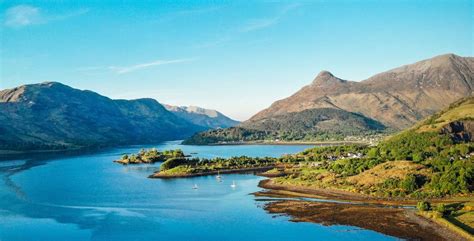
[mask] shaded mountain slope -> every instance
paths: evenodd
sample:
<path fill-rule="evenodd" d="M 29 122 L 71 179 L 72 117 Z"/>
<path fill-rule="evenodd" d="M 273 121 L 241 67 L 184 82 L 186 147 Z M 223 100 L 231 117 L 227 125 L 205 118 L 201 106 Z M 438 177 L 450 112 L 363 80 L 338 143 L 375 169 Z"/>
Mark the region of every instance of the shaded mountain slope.
<path fill-rule="evenodd" d="M 134 144 L 179 139 L 184 138 L 203 128 L 190 123 L 176 116 L 168 111 L 154 99 L 120 100 L 113 100 L 90 91 L 77 89 L 55 82 L 48 82 L 39 84 L 27 85 L 0 91 L 0 149 L 13 150 L 58 149 L 116 145 L 121 144 Z"/>

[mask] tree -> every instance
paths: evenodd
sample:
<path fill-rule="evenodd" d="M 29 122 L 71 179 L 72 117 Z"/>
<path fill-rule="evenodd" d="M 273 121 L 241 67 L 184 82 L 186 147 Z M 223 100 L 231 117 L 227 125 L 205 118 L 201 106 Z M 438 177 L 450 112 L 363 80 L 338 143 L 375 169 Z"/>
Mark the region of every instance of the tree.
<path fill-rule="evenodd" d="M 160 171 L 168 170 L 178 166 L 181 165 L 185 164 L 188 161 L 184 158 L 171 158 L 162 163 L 160 167 Z"/>
<path fill-rule="evenodd" d="M 367 153 L 367 156 L 370 158 L 376 158 L 380 156 L 380 152 L 378 148 L 374 147 L 375 148 L 371 148 Z"/>
<path fill-rule="evenodd" d="M 446 206 L 444 205 L 446 204 L 439 204 L 438 206 L 437 204 L 436 211 L 439 212 L 442 216 L 443 214 L 443 216 L 448 214 L 449 212 Z"/>
<path fill-rule="evenodd" d="M 431 208 L 431 206 L 429 202 L 425 201 L 421 201 L 417 203 L 417 209 L 421 211 L 429 211 Z"/>
<path fill-rule="evenodd" d="M 401 188 L 402 188 L 408 193 L 414 192 L 418 187 L 416 180 L 416 176 L 412 174 L 409 174 L 401 183 Z"/>
<path fill-rule="evenodd" d="M 412 155 L 412 160 L 415 162 L 421 162 L 423 159 L 423 154 L 419 152 L 415 153 Z"/>

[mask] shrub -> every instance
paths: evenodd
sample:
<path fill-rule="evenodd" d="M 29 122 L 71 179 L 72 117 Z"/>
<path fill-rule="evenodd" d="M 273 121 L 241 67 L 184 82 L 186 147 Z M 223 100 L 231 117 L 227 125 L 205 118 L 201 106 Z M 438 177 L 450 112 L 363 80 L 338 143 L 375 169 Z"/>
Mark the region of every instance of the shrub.
<path fill-rule="evenodd" d="M 437 204 L 436 211 L 439 213 L 443 216 L 448 215 L 449 213 L 449 211 L 445 205 L 446 204 L 439 204 L 438 206 Z"/>
<path fill-rule="evenodd" d="M 417 183 L 416 176 L 412 174 L 409 174 L 401 183 L 401 188 L 403 188 L 407 194 L 413 192 L 419 188 Z"/>
<path fill-rule="evenodd" d="M 431 208 L 431 206 L 429 202 L 425 201 L 421 201 L 417 203 L 417 209 L 421 211 L 429 211 Z"/>
<path fill-rule="evenodd" d="M 160 167 L 160 171 L 163 171 L 168 170 L 183 164 L 187 163 L 187 160 L 184 158 L 171 158 L 162 163 Z"/>

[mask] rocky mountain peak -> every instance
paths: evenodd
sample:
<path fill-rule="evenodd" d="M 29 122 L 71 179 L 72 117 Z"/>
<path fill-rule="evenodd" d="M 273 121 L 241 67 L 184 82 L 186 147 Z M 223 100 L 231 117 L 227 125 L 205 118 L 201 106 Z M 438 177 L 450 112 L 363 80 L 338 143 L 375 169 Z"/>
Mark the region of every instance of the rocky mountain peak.
<path fill-rule="evenodd" d="M 347 81 L 338 78 L 334 76 L 331 72 L 324 70 L 320 72 L 313 81 L 312 83 L 313 85 L 322 86 L 328 85 L 336 83 L 344 83 Z"/>
<path fill-rule="evenodd" d="M 446 53 L 448 54 L 444 54 L 433 57 L 433 59 L 448 60 L 450 60 L 462 58 L 461 56 L 456 55 L 452 53 Z"/>
<path fill-rule="evenodd" d="M 335 76 L 330 72 L 326 70 L 322 70 L 317 76 L 316 78 L 331 78 Z"/>
<path fill-rule="evenodd" d="M 359 82 L 348 81 L 340 79 L 327 71 L 321 71 L 309 86 L 306 86 L 291 96 L 273 103 L 270 107 L 258 113 L 249 120 L 253 121 L 266 119 L 285 114 L 301 112 L 309 109 L 324 108 L 342 109 L 349 112 L 358 113 L 378 121 L 386 126 L 397 129 L 403 129 L 415 123 L 419 120 L 445 107 L 450 103 L 474 93 L 474 57 L 461 57 L 454 54 L 444 54 L 420 61 L 380 73 Z"/>

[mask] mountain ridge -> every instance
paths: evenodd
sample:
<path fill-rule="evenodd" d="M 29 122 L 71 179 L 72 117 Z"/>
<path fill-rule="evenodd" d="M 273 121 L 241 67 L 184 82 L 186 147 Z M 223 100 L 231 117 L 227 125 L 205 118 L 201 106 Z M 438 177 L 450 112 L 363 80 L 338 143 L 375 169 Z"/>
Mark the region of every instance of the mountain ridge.
<path fill-rule="evenodd" d="M 268 108 L 258 113 L 249 119 L 250 122 L 277 114 L 296 112 L 306 109 L 321 107 L 332 107 L 363 114 L 370 118 L 376 119 L 388 126 L 399 129 L 405 128 L 415 123 L 421 118 L 433 113 L 452 102 L 467 95 L 471 95 L 474 91 L 474 57 L 462 57 L 452 54 L 445 54 L 411 64 L 392 69 L 375 75 L 359 82 L 342 80 L 327 71 L 323 71 L 315 78 L 311 84 L 304 87 L 290 97 L 277 101 Z M 394 110 L 404 116 L 393 115 L 385 117 L 378 115 L 363 107 L 369 101 L 373 106 L 377 106 L 382 113 L 385 105 L 389 103 Z M 423 107 L 417 108 L 414 102 L 422 103 Z M 391 101 L 384 101 L 387 97 Z M 442 101 L 438 96 L 443 96 Z"/>
<path fill-rule="evenodd" d="M 391 130 L 402 130 L 414 124 L 425 117 L 435 113 L 460 98 L 473 95 L 474 91 L 474 57 L 462 57 L 452 54 L 444 54 L 410 64 L 405 65 L 382 72 L 359 82 L 341 79 L 335 76 L 330 71 L 323 70 L 314 78 L 312 82 L 290 96 L 276 101 L 267 108 L 257 113 L 248 120 L 241 123 L 238 127 L 248 130 L 264 131 L 259 127 L 259 123 L 274 119 L 280 116 L 296 115 L 302 111 L 322 109 L 330 109 L 359 114 L 371 120 L 376 121 Z M 284 132 L 292 132 L 290 123 L 298 120 L 288 120 L 288 129 Z M 229 135 L 225 135 L 228 140 L 232 139 Z M 192 138 L 202 140 L 204 139 L 193 136 Z M 308 125 L 308 130 L 314 128 Z M 373 132 L 369 128 L 366 132 Z M 229 130 L 230 134 L 235 131 Z"/>
<path fill-rule="evenodd" d="M 91 91 L 76 89 L 58 82 L 43 82 L 45 83 L 25 85 L 0 91 L 0 149 L 7 150 L 30 150 L 63 149 L 108 146 L 127 144 L 136 144 L 155 143 L 160 141 L 181 139 L 206 129 L 178 117 L 168 111 L 155 99 L 147 98 L 132 100 L 114 100 Z"/>

